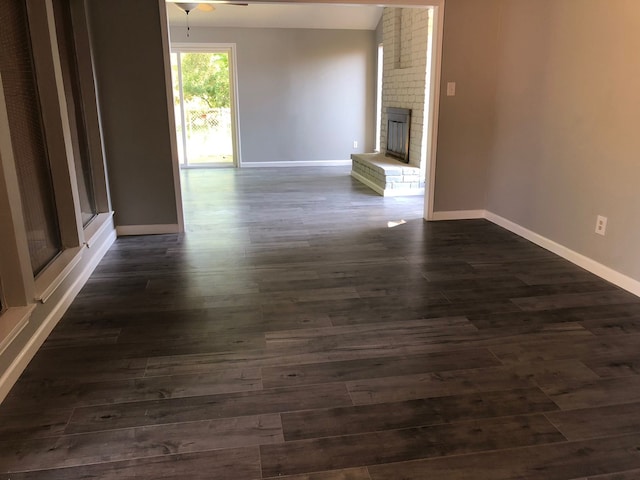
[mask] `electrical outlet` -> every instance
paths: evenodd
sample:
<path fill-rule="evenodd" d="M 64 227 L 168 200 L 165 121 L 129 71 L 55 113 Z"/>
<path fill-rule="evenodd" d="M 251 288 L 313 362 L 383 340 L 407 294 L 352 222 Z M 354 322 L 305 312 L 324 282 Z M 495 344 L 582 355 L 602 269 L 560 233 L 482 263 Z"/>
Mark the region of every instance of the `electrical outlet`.
<path fill-rule="evenodd" d="M 596 225 L 595 232 L 600 235 L 604 236 L 606 232 L 607 222 L 607 217 L 602 216 L 598 214 Z"/>
<path fill-rule="evenodd" d="M 359 141 L 355 140 L 353 142 L 353 148 L 356 149 L 358 148 L 358 142 Z"/>

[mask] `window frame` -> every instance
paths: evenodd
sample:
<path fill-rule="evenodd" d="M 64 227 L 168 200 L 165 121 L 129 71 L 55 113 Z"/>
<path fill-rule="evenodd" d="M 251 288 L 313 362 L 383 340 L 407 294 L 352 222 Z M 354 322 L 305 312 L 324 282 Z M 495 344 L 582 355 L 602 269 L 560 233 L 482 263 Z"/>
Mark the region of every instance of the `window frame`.
<path fill-rule="evenodd" d="M 31 313 L 36 306 L 32 300 L 35 290 L 28 248 L 16 171 L 9 130 L 9 125 L 2 83 L 2 76 L 0 71 L 0 220 L 5 228 L 0 231 L 0 251 L 4 252 L 0 260 L 0 276 L 3 286 L 2 292 L 4 303 L 4 309 L 0 314 L 0 353 L 2 353 L 11 342 L 27 324 Z"/>
<path fill-rule="evenodd" d="M 45 133 L 45 144 L 49 157 L 55 197 L 55 205 L 60 231 L 62 250 L 41 272 L 34 276 L 31 264 L 11 137 L 1 72 L 0 77 L 0 223 L 4 226 L 0 231 L 0 282 L 4 309 L 0 313 L 0 355 L 28 323 L 30 315 L 39 303 L 46 303 L 82 259 L 83 253 L 112 223 L 113 212 L 109 195 L 93 69 L 92 54 L 89 42 L 89 34 L 83 0 L 71 0 L 73 17 L 79 27 L 76 40 L 79 46 L 77 65 L 83 83 L 81 100 L 87 116 L 87 131 L 93 177 L 97 215 L 85 226 L 82 221 L 74 159 L 74 153 L 63 74 L 57 39 L 53 0 L 25 0 L 36 75 L 36 86 L 40 99 L 42 120 Z"/>

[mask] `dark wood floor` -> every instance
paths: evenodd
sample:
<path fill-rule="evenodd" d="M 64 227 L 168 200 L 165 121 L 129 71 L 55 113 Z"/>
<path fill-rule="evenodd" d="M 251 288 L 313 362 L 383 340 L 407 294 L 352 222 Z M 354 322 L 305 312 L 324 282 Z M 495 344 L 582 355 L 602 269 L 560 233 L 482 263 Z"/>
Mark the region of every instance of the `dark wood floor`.
<path fill-rule="evenodd" d="M 0 479 L 245 479 L 286 478 L 292 480 L 503 479 L 640 479 L 640 300 L 540 248 L 484 220 L 426 223 L 421 220 L 421 198 L 380 198 L 350 179 L 345 168 L 188 171 L 184 183 L 188 234 L 119 238 L 0 409 Z"/>

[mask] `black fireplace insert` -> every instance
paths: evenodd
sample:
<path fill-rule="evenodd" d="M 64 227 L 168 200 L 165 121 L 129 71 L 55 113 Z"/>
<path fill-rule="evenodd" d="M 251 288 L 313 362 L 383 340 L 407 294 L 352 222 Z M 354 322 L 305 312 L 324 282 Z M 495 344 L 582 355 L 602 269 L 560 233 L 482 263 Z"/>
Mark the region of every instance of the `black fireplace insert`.
<path fill-rule="evenodd" d="M 411 117 L 411 109 L 388 107 L 387 110 L 388 121 L 387 128 L 387 140 L 386 155 L 396 158 L 405 163 L 409 164 L 409 140 Z"/>

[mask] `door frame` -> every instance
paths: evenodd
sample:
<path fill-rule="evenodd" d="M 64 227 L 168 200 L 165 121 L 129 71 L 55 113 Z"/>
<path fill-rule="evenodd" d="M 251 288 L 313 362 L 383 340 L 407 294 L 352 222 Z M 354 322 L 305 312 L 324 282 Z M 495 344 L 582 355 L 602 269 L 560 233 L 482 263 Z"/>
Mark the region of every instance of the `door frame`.
<path fill-rule="evenodd" d="M 227 53 L 229 58 L 230 105 L 231 121 L 231 128 L 233 155 L 233 167 L 241 168 L 242 164 L 240 146 L 240 140 L 238 98 L 237 76 L 236 43 L 198 43 L 172 42 L 170 48 L 170 53 Z M 211 165 L 187 167 L 188 168 L 211 168 Z M 176 161 L 180 161 L 176 155 Z M 178 141 L 177 136 L 177 132 L 174 132 Z"/>
<path fill-rule="evenodd" d="M 433 38 L 431 68 L 431 82 L 429 92 L 429 108 L 428 113 L 429 129 L 429 136 L 427 140 L 427 155 L 425 168 L 426 174 L 426 189 L 424 197 L 423 219 L 428 220 L 433 220 L 434 209 L 438 129 L 439 119 L 439 112 L 442 58 L 443 52 L 443 37 L 445 6 L 446 0 L 386 0 L 381 6 L 388 7 L 433 7 L 434 18 L 433 27 Z M 173 47 L 187 46 L 194 48 L 208 48 L 216 44 L 188 43 L 180 43 L 170 44 L 165 0 L 158 0 L 159 8 L 165 20 L 161 22 L 165 60 L 165 75 L 170 122 L 173 126 L 172 139 L 172 152 L 174 159 L 174 178 L 179 228 L 180 232 L 184 232 L 184 222 L 181 193 L 179 161 L 177 151 L 175 121 L 173 111 L 173 98 L 169 52 Z M 340 0 L 293 0 L 293 3 L 342 3 L 354 5 L 363 4 L 370 4 L 381 5 L 377 0 L 349 0 L 348 2 Z M 234 105 L 238 109 L 238 97 L 236 67 L 235 44 L 225 44 L 232 45 L 233 60 L 232 65 Z M 237 162 L 238 167 L 242 167 L 240 144 L 240 135 L 238 115 L 236 110 L 235 122 L 236 132 L 234 141 L 238 157 Z M 267 0 L 247 0 L 251 3 L 267 3 Z M 272 3 L 290 3 L 285 0 L 276 1 Z"/>
<path fill-rule="evenodd" d="M 429 122 L 426 146 L 427 150 L 425 170 L 426 174 L 426 189 L 424 197 L 424 204 L 423 219 L 428 220 L 433 220 L 435 193 L 435 185 L 438 129 L 439 123 L 439 112 L 443 47 L 445 4 L 445 0 L 425 0 L 426 6 L 433 7 L 433 13 L 432 50 L 430 70 L 430 83 L 428 103 L 427 120 Z"/>

